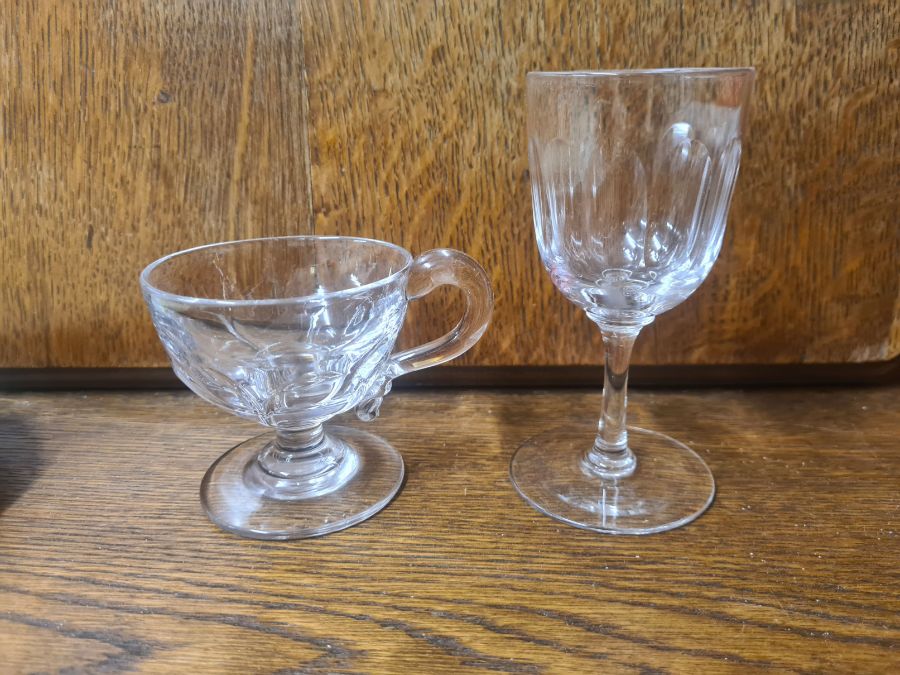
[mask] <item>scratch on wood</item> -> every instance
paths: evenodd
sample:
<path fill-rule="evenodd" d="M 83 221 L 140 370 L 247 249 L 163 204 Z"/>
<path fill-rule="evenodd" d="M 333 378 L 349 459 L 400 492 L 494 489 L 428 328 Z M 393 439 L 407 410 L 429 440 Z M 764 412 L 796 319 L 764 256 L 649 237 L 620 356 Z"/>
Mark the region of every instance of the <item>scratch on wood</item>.
<path fill-rule="evenodd" d="M 242 174 L 243 160 L 247 145 L 253 75 L 255 44 L 255 29 L 248 19 L 247 36 L 243 66 L 241 100 L 241 105 L 235 132 L 235 139 L 228 197 L 227 229 L 228 240 L 237 239 L 237 204 Z"/>
<path fill-rule="evenodd" d="M 299 33 L 301 60 L 300 78 L 301 86 L 301 137 L 303 148 L 303 156 L 306 187 L 307 227 L 306 234 L 315 234 L 315 216 L 313 208 L 313 192 L 314 188 L 312 178 L 309 125 L 310 125 L 309 102 L 309 82 L 306 64 L 306 53 L 304 37 L 303 16 L 303 9 L 302 4 L 298 9 L 301 29 Z"/>

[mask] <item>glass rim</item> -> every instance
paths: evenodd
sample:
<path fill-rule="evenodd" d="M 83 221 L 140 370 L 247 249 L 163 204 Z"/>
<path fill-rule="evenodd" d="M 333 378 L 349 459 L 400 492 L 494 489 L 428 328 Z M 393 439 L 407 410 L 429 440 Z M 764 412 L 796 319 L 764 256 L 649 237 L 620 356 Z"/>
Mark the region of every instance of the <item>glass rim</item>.
<path fill-rule="evenodd" d="M 413 262 L 413 255 L 401 246 L 381 240 L 363 237 L 338 235 L 285 235 L 287 236 L 264 237 L 209 243 L 170 253 L 148 264 L 140 273 L 140 285 L 145 292 L 154 297 L 189 305 L 223 307 L 243 307 L 274 306 L 286 304 L 298 304 L 327 301 L 360 293 L 364 293 L 388 284 L 407 271 Z M 173 259 L 208 249 L 258 242 L 286 241 L 287 240 L 320 241 L 340 241 L 371 244 L 400 253 L 403 257 L 404 263 L 399 269 L 387 275 L 362 285 L 325 293 L 279 298 L 251 299 L 239 299 L 229 300 L 186 295 L 163 290 L 150 282 L 149 277 L 154 271 Z"/>
<path fill-rule="evenodd" d="M 662 76 L 681 75 L 699 77 L 725 75 L 729 74 L 740 75 L 755 75 L 755 67 L 691 67 L 640 69 L 583 70 L 563 71 L 531 71 L 527 72 L 527 78 L 569 78 L 655 76 Z"/>

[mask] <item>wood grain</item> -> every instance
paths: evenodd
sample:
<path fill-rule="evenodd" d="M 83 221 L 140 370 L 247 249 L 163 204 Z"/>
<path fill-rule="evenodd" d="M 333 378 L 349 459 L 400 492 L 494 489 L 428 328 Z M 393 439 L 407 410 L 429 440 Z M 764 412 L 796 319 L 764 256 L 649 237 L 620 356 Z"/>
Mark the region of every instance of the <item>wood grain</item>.
<path fill-rule="evenodd" d="M 531 510 L 512 490 L 506 474 L 510 455 L 522 441 L 541 430 L 596 414 L 600 400 L 596 392 L 428 392 L 392 394 L 379 421 L 364 427 L 393 443 L 405 456 L 408 480 L 397 499 L 369 522 L 320 539 L 283 543 L 243 540 L 216 530 L 202 515 L 197 490 L 202 473 L 218 454 L 258 429 L 181 393 L 105 394 L 25 394 L 0 398 L 0 651 L 6 673 L 138 670 L 142 672 L 759 672 L 896 672 L 900 667 L 900 579 L 896 563 L 900 550 L 900 476 L 898 387 L 881 389 L 670 392 L 636 391 L 631 397 L 633 422 L 683 438 L 707 459 L 718 481 L 717 499 L 709 512 L 684 529 L 648 537 L 608 537 L 566 527 Z"/>
<path fill-rule="evenodd" d="M 650 364 L 715 364 L 885 361 L 900 354 L 900 111 L 894 102 L 900 98 L 900 4 L 886 1 L 708 3 L 617 0 L 609 3 L 528 0 L 524 2 L 213 2 L 14 0 L 0 20 L 0 208 L 0 309 L 7 321 L 0 344 L 0 366 L 156 366 L 165 360 L 140 300 L 135 278 L 143 265 L 165 252 L 208 241 L 293 232 L 358 233 L 399 242 L 417 253 L 438 245 L 460 247 L 486 264 L 498 295 L 493 327 L 462 365 L 562 365 L 600 362 L 597 330 L 553 289 L 539 263 L 533 241 L 524 132 L 524 75 L 528 70 L 692 65 L 755 65 L 758 73 L 751 132 L 722 255 L 710 278 L 695 296 L 647 329 L 635 352 L 636 362 Z M 407 344 L 438 335 L 460 309 L 449 292 L 413 309 Z"/>
<path fill-rule="evenodd" d="M 302 46 L 296 5 L 255 1 L 247 3 L 89 0 L 69 3 L 19 0 L 5 5 L 0 26 L 0 54 L 6 61 L 0 71 L 0 219 L 3 238 L 0 307 L 7 319 L 0 343 L 0 363 L 28 366 L 151 365 L 166 363 L 142 302 L 136 277 L 144 265 L 168 252 L 208 242 L 287 233 L 306 233 L 310 230 L 302 98 Z"/>

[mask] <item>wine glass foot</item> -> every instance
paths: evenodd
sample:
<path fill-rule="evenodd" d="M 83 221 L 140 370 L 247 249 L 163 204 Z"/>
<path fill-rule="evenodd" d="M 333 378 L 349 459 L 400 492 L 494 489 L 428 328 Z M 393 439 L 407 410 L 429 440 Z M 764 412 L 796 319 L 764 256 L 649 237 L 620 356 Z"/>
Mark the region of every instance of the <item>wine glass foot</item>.
<path fill-rule="evenodd" d="M 576 527 L 609 534 L 650 534 L 680 527 L 699 517 L 712 503 L 715 493 L 715 483 L 709 468 L 695 452 L 681 442 L 662 434 L 628 426 L 628 444 L 638 460 L 634 472 L 625 477 L 605 478 L 590 470 L 582 460 L 596 437 L 596 424 L 585 423 L 551 430 L 527 440 L 514 454 L 510 466 L 511 481 L 521 496 L 538 511 Z"/>
<path fill-rule="evenodd" d="M 388 443 L 374 434 L 347 427 L 326 425 L 327 442 L 339 450 L 340 461 L 334 466 L 301 482 L 264 474 L 258 458 L 275 440 L 274 432 L 266 433 L 239 444 L 220 457 L 208 470 L 201 484 L 201 501 L 210 520 L 222 529 L 249 538 L 273 540 L 301 539 L 318 536 L 348 528 L 369 518 L 384 508 L 398 492 L 403 480 L 404 466 L 401 455 Z"/>

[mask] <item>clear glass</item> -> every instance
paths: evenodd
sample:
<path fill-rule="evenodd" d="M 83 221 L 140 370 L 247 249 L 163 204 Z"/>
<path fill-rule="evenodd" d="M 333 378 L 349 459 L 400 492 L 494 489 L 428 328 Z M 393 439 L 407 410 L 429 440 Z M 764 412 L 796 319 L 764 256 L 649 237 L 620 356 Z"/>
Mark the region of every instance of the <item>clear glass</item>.
<path fill-rule="evenodd" d="M 315 536 L 349 527 L 375 514 L 395 496 L 403 477 L 403 460 L 394 448 L 373 434 L 327 422 L 333 417 L 354 408 L 362 420 L 374 419 L 394 377 L 451 360 L 473 346 L 487 328 L 492 310 L 492 294 L 485 270 L 464 253 L 443 249 L 429 251 L 415 259 L 406 250 L 388 243 L 360 238 L 299 236 L 213 244 L 173 254 L 150 264 L 141 275 L 142 290 L 155 326 L 178 377 L 201 398 L 239 416 L 259 422 L 271 431 L 233 447 L 211 466 L 201 484 L 201 500 L 211 520 L 224 529 L 245 536 L 264 539 L 289 539 Z M 392 353 L 409 302 L 446 283 L 461 288 L 468 300 L 463 317 L 454 329 L 440 339 L 400 353 Z"/>
<path fill-rule="evenodd" d="M 540 256 L 556 287 L 601 328 L 605 350 L 605 378 L 600 422 L 569 425 L 532 438 L 517 450 L 510 467 L 512 482 L 524 499 L 541 512 L 575 526 L 605 533 L 642 534 L 663 531 L 691 522 L 707 509 L 716 493 L 713 477 L 705 463 L 685 445 L 660 433 L 626 427 L 627 381 L 631 349 L 642 327 L 690 296 L 706 278 L 721 249 L 727 214 L 738 170 L 754 71 L 748 68 L 531 73 L 527 77 L 528 146 L 536 237 Z"/>

